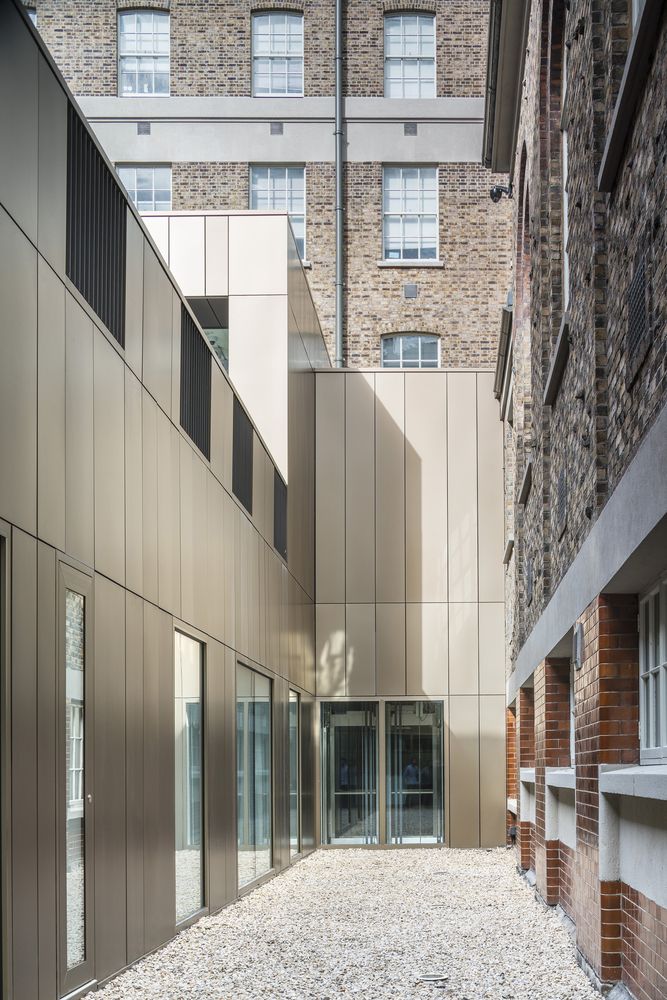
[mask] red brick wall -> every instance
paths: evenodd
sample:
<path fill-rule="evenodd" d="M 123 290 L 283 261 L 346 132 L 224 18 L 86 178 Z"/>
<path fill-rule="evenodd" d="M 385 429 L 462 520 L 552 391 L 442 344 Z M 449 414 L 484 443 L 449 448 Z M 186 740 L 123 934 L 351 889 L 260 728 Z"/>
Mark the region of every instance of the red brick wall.
<path fill-rule="evenodd" d="M 558 840 L 546 840 L 546 767 L 567 767 L 570 763 L 569 659 L 547 659 L 535 670 L 534 685 L 534 713 L 535 791 L 536 799 L 534 843 L 536 883 L 537 891 L 548 904 L 554 905 L 559 902 L 560 867 Z"/>
<path fill-rule="evenodd" d="M 522 688 L 518 691 L 516 714 L 517 740 L 517 769 L 535 767 L 534 714 L 534 693 L 532 688 Z M 533 825 L 527 817 L 523 818 L 520 813 L 520 788 L 519 791 L 517 826 L 517 847 L 519 866 L 523 869 L 534 869 L 535 862 L 533 836 Z"/>
<path fill-rule="evenodd" d="M 512 798 L 518 800 L 519 795 L 516 746 L 516 714 L 514 708 L 507 708 L 506 713 L 506 794 L 508 799 Z M 506 817 L 507 840 L 510 841 L 509 833 L 510 827 L 516 826 L 516 816 L 508 811 Z"/>
<path fill-rule="evenodd" d="M 575 851 L 560 841 L 559 846 L 559 869 L 560 873 L 559 896 L 559 901 L 562 908 L 571 919 L 574 919 L 574 891 L 575 869 Z"/>
<path fill-rule="evenodd" d="M 667 994 L 667 908 L 658 905 L 626 884 L 619 883 L 619 906 L 621 923 L 621 949 L 622 979 L 637 1000 L 664 1000 Z"/>

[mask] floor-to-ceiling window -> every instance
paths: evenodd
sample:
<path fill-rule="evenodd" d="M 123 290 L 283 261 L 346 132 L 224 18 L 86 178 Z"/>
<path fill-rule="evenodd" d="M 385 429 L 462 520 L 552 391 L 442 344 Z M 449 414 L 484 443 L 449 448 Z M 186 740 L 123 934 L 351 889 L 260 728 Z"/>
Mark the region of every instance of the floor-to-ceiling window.
<path fill-rule="evenodd" d="M 289 770 L 290 792 L 290 857 L 296 856 L 300 851 L 300 801 L 301 797 L 300 776 L 300 697 L 297 692 L 290 690 L 289 701 Z"/>
<path fill-rule="evenodd" d="M 387 842 L 395 844 L 414 843 L 444 843 L 443 778 L 443 706 L 441 702 L 421 701 L 399 701 L 385 703 L 386 787 L 386 820 Z"/>
<path fill-rule="evenodd" d="M 199 911 L 204 904 L 202 835 L 203 823 L 203 766 L 202 691 L 203 660 L 202 643 L 180 632 L 175 632 L 175 827 L 176 923 L 181 922 Z"/>
<path fill-rule="evenodd" d="M 353 703 L 323 703 L 321 708 L 322 774 L 322 843 L 378 843 L 377 773 L 378 705 L 372 702 Z"/>
<path fill-rule="evenodd" d="M 238 837 L 238 883 L 241 888 L 271 870 L 272 864 L 272 787 L 271 720 L 272 696 L 270 679 L 240 664 L 236 676 L 237 734 L 237 807 Z"/>

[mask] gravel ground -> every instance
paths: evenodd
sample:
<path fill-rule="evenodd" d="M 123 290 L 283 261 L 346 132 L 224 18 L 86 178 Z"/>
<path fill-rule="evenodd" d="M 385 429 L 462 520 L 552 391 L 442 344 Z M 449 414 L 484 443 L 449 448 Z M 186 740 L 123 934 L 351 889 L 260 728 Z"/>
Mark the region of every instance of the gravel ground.
<path fill-rule="evenodd" d="M 516 875 L 513 852 L 412 849 L 401 851 L 355 849 L 317 852 L 218 914 L 202 920 L 96 994 L 102 1000 L 248 1000 L 252 998 L 363 998 L 404 1000 L 446 997 L 464 1000 L 592 1000 L 599 997 L 576 964 L 573 945 L 555 913 L 537 903 L 532 890 Z M 446 976 L 438 987 L 419 978 L 428 973 Z"/>

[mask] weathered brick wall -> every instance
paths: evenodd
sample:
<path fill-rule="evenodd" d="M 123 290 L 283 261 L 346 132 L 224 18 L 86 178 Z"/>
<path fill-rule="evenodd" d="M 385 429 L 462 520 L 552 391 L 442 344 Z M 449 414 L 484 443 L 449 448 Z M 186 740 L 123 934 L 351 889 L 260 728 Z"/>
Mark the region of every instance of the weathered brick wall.
<path fill-rule="evenodd" d="M 567 767 L 570 763 L 569 660 L 549 659 L 541 663 L 535 673 L 534 687 L 535 741 L 535 787 L 536 803 L 535 826 L 535 867 L 537 891 L 548 904 L 554 905 L 559 902 L 560 888 L 560 865 L 559 840 L 547 837 L 546 810 L 547 806 L 546 769 L 550 767 Z"/>

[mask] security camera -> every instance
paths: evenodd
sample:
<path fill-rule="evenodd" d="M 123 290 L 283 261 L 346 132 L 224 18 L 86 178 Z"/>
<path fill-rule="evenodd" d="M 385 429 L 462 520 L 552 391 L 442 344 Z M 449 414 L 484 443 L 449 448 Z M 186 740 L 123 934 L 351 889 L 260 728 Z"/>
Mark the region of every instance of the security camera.
<path fill-rule="evenodd" d="M 490 190 L 490 198 L 495 203 L 499 202 L 505 193 L 509 199 L 512 197 L 512 184 L 508 186 L 494 185 Z"/>

